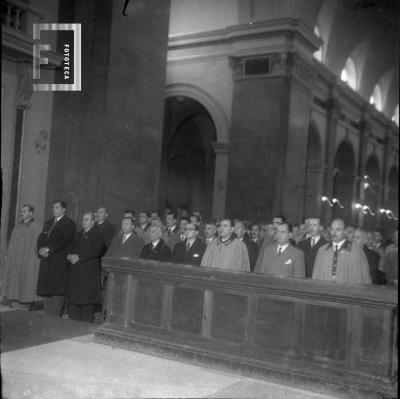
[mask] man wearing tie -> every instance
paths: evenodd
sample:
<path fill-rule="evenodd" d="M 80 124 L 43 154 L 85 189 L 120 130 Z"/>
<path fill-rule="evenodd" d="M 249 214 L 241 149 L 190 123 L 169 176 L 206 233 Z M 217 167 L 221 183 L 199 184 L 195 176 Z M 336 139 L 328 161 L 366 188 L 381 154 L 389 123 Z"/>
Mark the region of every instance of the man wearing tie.
<path fill-rule="evenodd" d="M 185 241 L 177 243 L 174 248 L 173 255 L 173 261 L 177 263 L 191 264 L 199 267 L 206 248 L 206 245 L 199 239 L 197 237 L 199 233 L 199 227 L 193 223 L 189 223 L 185 228 Z"/>
<path fill-rule="evenodd" d="M 321 227 L 321 223 L 320 218 L 316 217 L 311 217 L 306 219 L 307 221 L 307 232 L 309 236 L 300 241 L 296 246 L 303 251 L 305 259 L 306 277 L 311 279 L 313 272 L 314 264 L 319 248 L 326 244 L 328 242 L 320 235 Z"/>
<path fill-rule="evenodd" d="M 75 232 L 75 223 L 65 215 L 66 211 L 66 204 L 62 201 L 55 201 L 53 204 L 53 213 L 54 217 L 45 223 L 42 232 L 39 236 L 37 244 L 38 253 L 41 260 L 40 265 L 37 286 L 37 294 L 43 298 L 44 308 L 45 313 L 57 316 L 61 316 L 67 285 L 68 271 L 67 252 L 67 248 L 74 238 Z"/>
<path fill-rule="evenodd" d="M 265 247 L 263 249 L 259 254 L 255 268 L 255 272 L 270 274 L 276 277 L 296 277 L 305 278 L 304 253 L 290 244 L 291 226 L 285 222 L 278 225 L 276 232 L 276 244 Z"/>
<path fill-rule="evenodd" d="M 134 221 L 130 217 L 126 218 L 123 218 L 121 228 L 121 234 L 115 237 L 114 238 L 105 256 L 118 258 L 127 259 L 139 257 L 141 250 L 144 244 L 144 240 L 136 235 L 134 231 Z"/>
<path fill-rule="evenodd" d="M 180 242 L 179 231 L 178 232 L 177 222 L 177 218 L 175 214 L 171 212 L 167 214 L 166 219 L 166 225 L 167 227 L 166 232 L 164 236 L 165 238 L 164 240 L 166 244 L 170 249 L 172 251 L 177 243 Z"/>
<path fill-rule="evenodd" d="M 368 262 L 364 253 L 356 248 L 352 243 L 345 238 L 345 222 L 339 218 L 332 221 L 330 230 L 332 242 L 326 244 L 319 249 L 317 255 L 314 267 L 312 279 L 327 280 L 343 283 L 348 283 L 371 284 Z"/>
<path fill-rule="evenodd" d="M 149 231 L 149 235 L 151 240 L 151 242 L 143 246 L 140 257 L 144 259 L 147 259 L 159 261 L 169 261 L 172 254 L 170 248 L 167 246 L 162 238 L 162 232 L 161 227 L 157 226 L 151 226 Z"/>

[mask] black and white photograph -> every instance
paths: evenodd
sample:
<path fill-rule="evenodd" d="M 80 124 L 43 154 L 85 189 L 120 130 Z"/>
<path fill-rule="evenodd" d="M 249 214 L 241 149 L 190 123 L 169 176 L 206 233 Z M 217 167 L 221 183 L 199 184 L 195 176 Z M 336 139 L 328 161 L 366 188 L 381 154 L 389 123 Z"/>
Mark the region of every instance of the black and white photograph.
<path fill-rule="evenodd" d="M 1 397 L 7 399 L 129 399 L 162 398 L 306 399 L 398 399 L 398 251 L 400 2 L 396 0 L 2 0 L 1 125 L 0 322 Z"/>

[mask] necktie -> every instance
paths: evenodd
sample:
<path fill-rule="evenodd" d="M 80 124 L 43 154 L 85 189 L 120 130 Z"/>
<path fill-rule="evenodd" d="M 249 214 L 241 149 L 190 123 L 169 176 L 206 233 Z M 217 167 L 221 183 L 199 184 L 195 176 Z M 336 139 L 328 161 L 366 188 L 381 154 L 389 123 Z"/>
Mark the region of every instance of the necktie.
<path fill-rule="evenodd" d="M 279 246 L 278 249 L 277 256 L 281 255 L 282 251 L 282 247 Z"/>
<path fill-rule="evenodd" d="M 315 244 L 315 240 L 313 237 L 311 240 L 311 248 L 313 248 Z"/>
<path fill-rule="evenodd" d="M 126 242 L 127 238 L 128 237 L 124 235 L 123 238 L 122 243 L 124 244 Z"/>
<path fill-rule="evenodd" d="M 47 237 L 49 237 L 53 230 L 57 222 L 57 218 L 56 220 L 55 218 L 53 224 L 50 229 L 47 233 Z"/>
<path fill-rule="evenodd" d="M 336 277 L 337 266 L 338 260 L 339 251 L 338 250 L 339 246 L 336 244 L 334 244 L 334 253 L 332 269 L 332 278 L 335 279 Z"/>
<path fill-rule="evenodd" d="M 188 252 L 189 251 L 191 246 L 189 242 L 187 242 L 186 245 L 186 251 Z"/>

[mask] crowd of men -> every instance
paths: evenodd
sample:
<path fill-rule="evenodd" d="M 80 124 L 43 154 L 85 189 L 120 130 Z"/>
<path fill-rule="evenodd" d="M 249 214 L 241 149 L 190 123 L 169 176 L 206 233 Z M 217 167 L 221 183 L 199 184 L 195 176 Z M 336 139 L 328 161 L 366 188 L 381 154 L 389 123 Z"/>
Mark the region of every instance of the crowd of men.
<path fill-rule="evenodd" d="M 62 201 L 54 201 L 52 211 L 54 216 L 44 223 L 43 229 L 34 218 L 34 208 L 28 204 L 21 207 L 21 220 L 12 233 L 8 248 L 2 284 L 3 303 L 12 306 L 13 302 L 28 304 L 30 310 L 36 310 L 41 302 L 46 314 L 61 316 L 67 305 L 69 318 L 77 320 L 92 322 L 98 306 L 102 301 L 102 291 L 106 282 L 101 267 L 101 259 L 105 256 L 125 259 L 140 258 L 164 262 L 172 262 L 235 272 L 248 272 L 263 273 L 277 277 L 292 277 L 334 281 L 338 283 L 392 285 L 398 285 L 398 231 L 394 232 L 389 242 L 385 242 L 381 231 L 366 231 L 359 227 L 345 224 L 341 219 L 334 219 L 328 228 L 323 227 L 319 217 L 308 217 L 303 224 L 292 227 L 283 216 L 275 216 L 269 224 L 257 224 L 242 220 L 203 221 L 200 212 L 195 211 L 190 215 L 186 212 L 180 212 L 179 216 L 167 208 L 162 216 L 157 210 L 152 212 L 142 211 L 137 215 L 133 210 L 127 210 L 123 213 L 120 226 L 116 227 L 108 219 L 107 208 L 99 207 L 96 212 L 87 212 L 82 216 L 81 227 L 77 232 L 75 222 L 66 215 L 66 204 Z"/>

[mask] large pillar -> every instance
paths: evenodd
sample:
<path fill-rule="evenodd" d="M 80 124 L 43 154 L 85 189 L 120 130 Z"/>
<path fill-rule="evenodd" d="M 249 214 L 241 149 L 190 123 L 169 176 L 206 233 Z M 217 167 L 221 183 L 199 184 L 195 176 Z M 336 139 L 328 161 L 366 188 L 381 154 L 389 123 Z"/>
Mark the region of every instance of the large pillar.
<path fill-rule="evenodd" d="M 222 142 L 218 142 L 214 144 L 215 160 L 215 173 L 214 182 L 213 201 L 213 205 L 212 214 L 214 218 L 219 219 L 225 217 L 226 194 L 227 184 L 228 165 L 229 159 L 229 144 Z"/>
<path fill-rule="evenodd" d="M 325 157 L 326 170 L 324 182 L 324 195 L 332 199 L 333 191 L 333 187 L 335 171 L 336 142 L 338 121 L 340 116 L 340 109 L 338 101 L 332 96 L 327 103 L 327 119 L 325 151 Z M 323 204 L 322 218 L 325 225 L 331 221 L 332 217 L 332 208 L 326 203 Z"/>
<path fill-rule="evenodd" d="M 117 1 L 99 0 L 88 0 L 83 2 L 62 1 L 60 15 L 61 22 L 69 22 L 70 17 L 82 23 L 82 92 L 56 92 L 54 99 L 53 129 L 50 139 L 50 156 L 47 191 L 47 204 L 57 198 L 64 198 L 70 207 L 70 215 L 77 219 L 86 209 L 93 209 L 102 203 L 108 207 L 112 216 L 118 217 L 125 208 L 151 208 L 157 206 L 161 151 L 167 46 L 169 21 L 169 0 L 136 0 L 129 3 L 126 16 L 122 15 L 122 3 Z"/>

